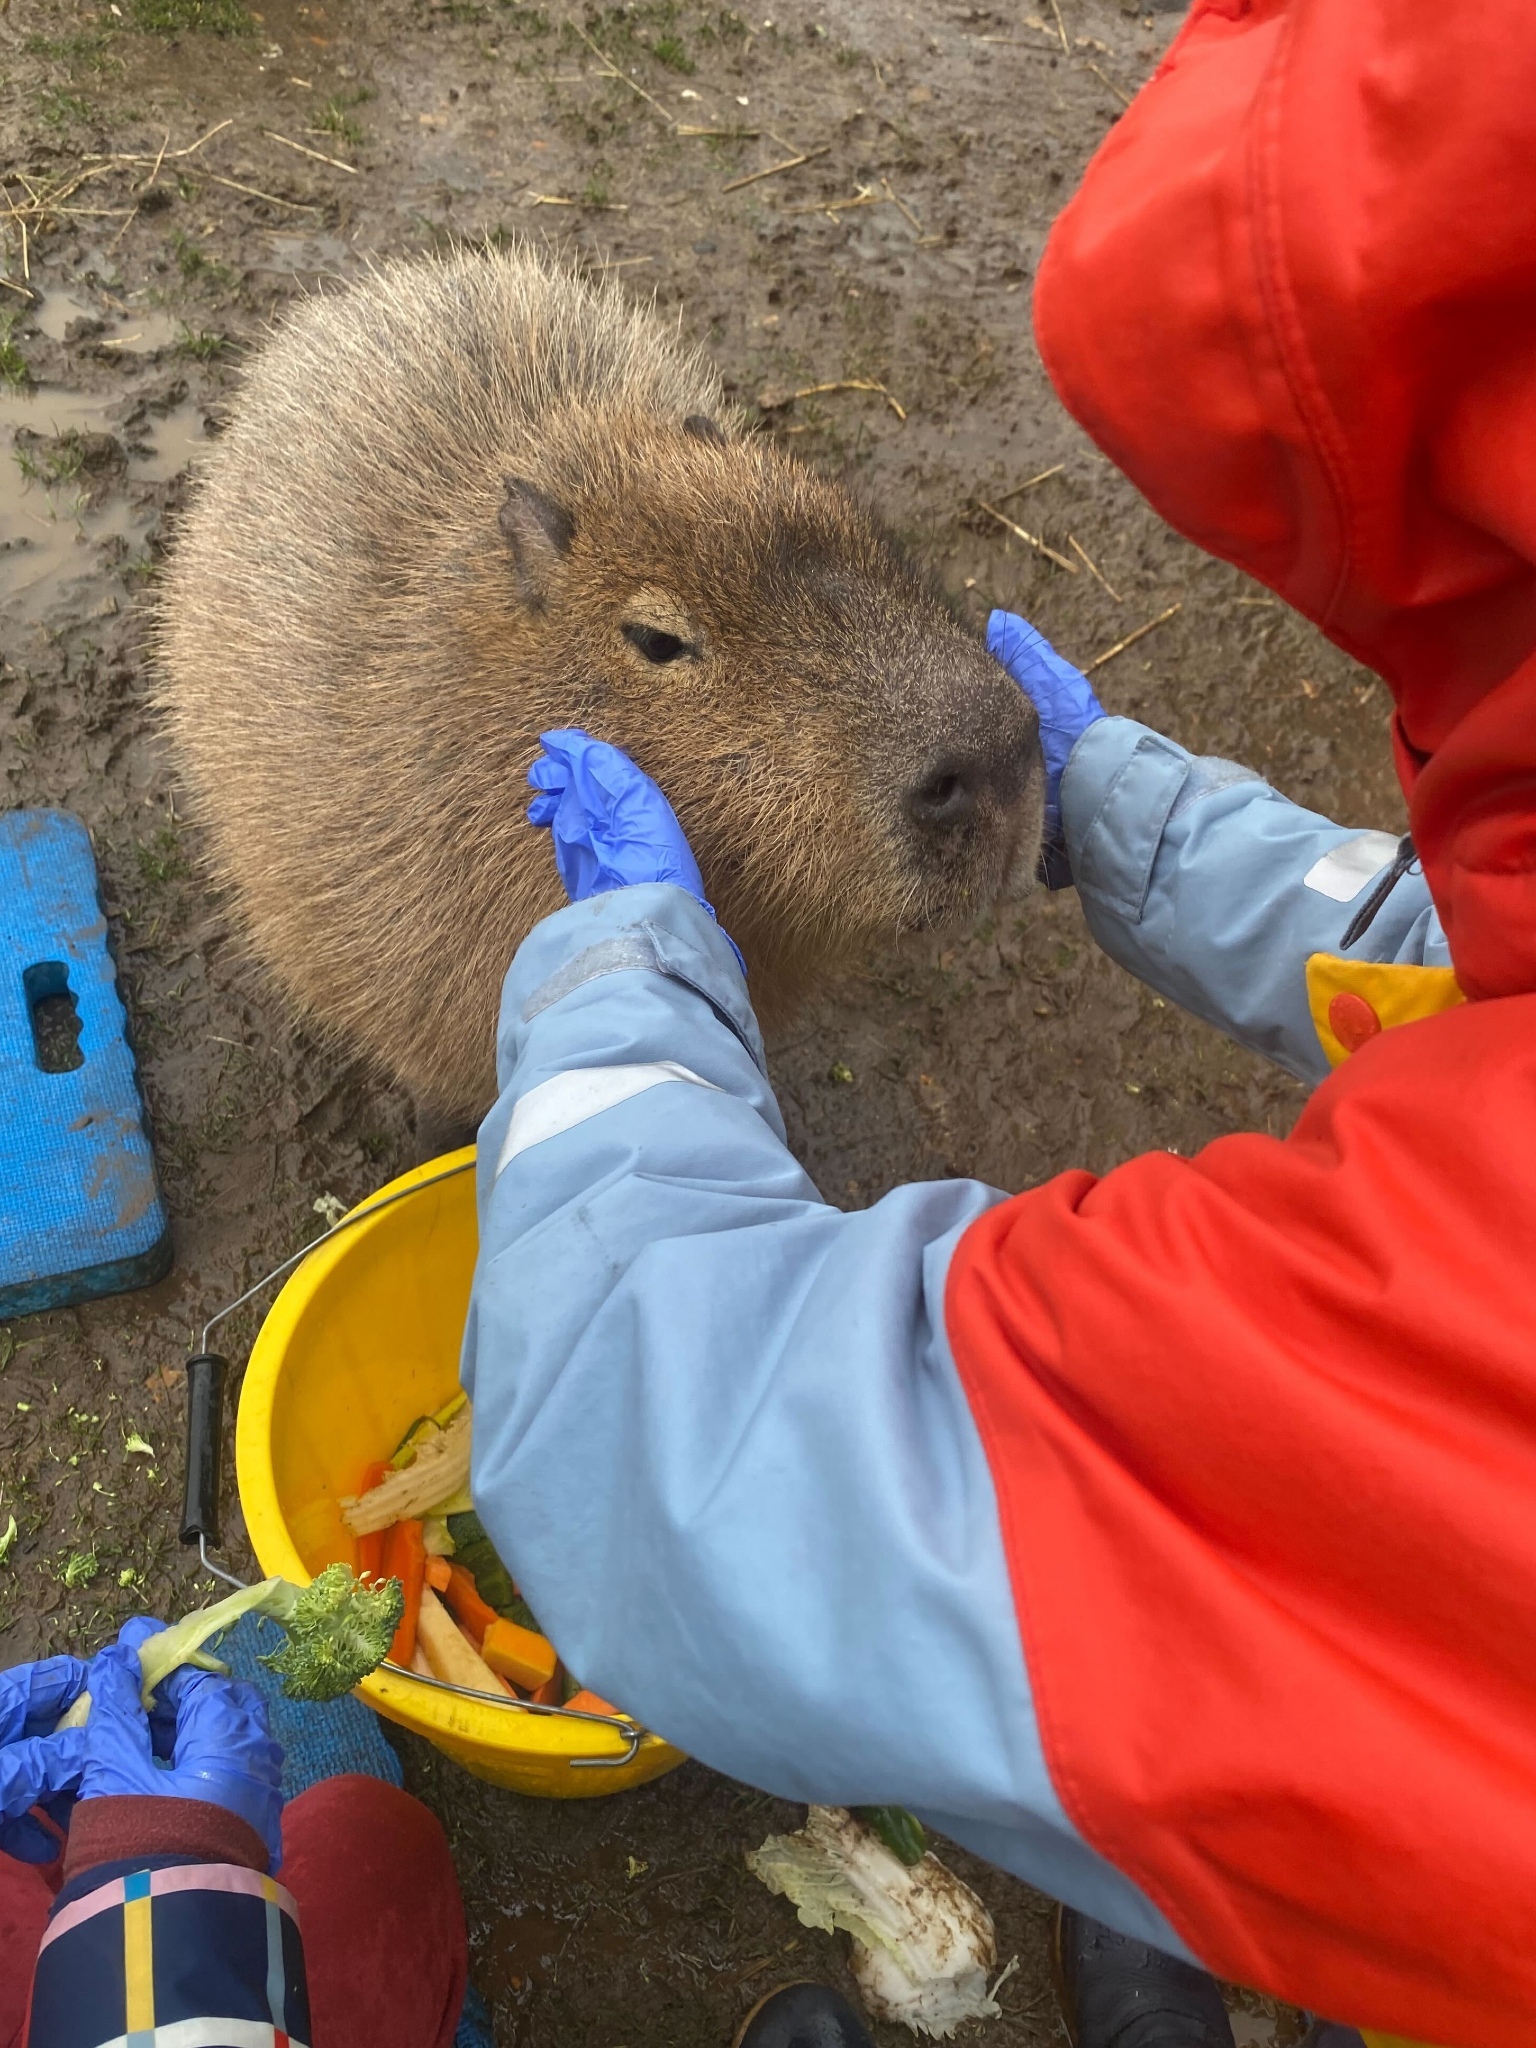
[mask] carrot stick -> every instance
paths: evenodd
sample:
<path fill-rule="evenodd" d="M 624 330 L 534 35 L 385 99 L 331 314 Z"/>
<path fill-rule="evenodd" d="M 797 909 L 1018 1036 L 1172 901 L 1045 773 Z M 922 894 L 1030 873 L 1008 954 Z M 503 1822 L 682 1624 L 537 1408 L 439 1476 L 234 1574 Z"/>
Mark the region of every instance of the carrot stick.
<path fill-rule="evenodd" d="M 430 1555 L 426 1558 L 425 1569 L 425 1583 L 439 1594 L 446 1592 L 450 1582 L 451 1568 L 446 1558 Z"/>
<path fill-rule="evenodd" d="M 447 1588 L 438 1588 L 457 1618 L 470 1632 L 477 1644 L 483 1641 L 486 1631 L 499 1617 L 479 1593 L 475 1580 L 466 1567 L 449 1562 Z"/>
<path fill-rule="evenodd" d="M 380 1530 L 354 1539 L 356 1556 L 357 1575 L 377 1578 L 384 1576 L 383 1567 L 387 1530 Z M 392 1468 L 388 1460 L 380 1460 L 370 1464 L 365 1468 L 358 1491 L 360 1495 L 367 1492 L 380 1483 Z"/>
<path fill-rule="evenodd" d="M 404 1591 L 404 1607 L 401 1620 L 389 1652 L 389 1661 L 410 1668 L 415 1647 L 419 1613 L 425 1581 L 426 1556 L 423 1539 L 423 1526 L 420 1520 L 408 1519 L 396 1523 L 388 1532 L 383 1570 L 386 1577 L 398 1577 Z"/>
<path fill-rule="evenodd" d="M 587 1689 L 580 1689 L 563 1704 L 571 1708 L 582 1712 L 607 1716 L 619 1716 L 622 1710 Z"/>
<path fill-rule="evenodd" d="M 564 1686 L 564 1672 L 558 1665 L 550 1679 L 530 1692 L 528 1697 L 536 1704 L 556 1706 L 563 1704 Z"/>

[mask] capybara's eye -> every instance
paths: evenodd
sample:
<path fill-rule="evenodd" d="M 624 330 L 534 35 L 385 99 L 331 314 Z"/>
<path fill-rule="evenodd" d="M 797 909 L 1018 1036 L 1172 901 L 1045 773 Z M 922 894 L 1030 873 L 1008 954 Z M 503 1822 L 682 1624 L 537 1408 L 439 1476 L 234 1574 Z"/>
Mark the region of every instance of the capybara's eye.
<path fill-rule="evenodd" d="M 688 643 L 677 636 L 655 627 L 637 623 L 624 624 L 623 634 L 646 660 L 659 665 L 673 662 L 692 651 Z"/>

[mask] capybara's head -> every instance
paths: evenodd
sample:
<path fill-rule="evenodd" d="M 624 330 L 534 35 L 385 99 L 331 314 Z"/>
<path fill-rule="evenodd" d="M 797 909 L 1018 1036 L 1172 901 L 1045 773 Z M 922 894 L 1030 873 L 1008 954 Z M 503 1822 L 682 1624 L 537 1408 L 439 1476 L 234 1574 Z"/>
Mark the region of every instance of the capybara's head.
<path fill-rule="evenodd" d="M 541 729 L 579 725 L 631 752 L 676 806 L 723 924 L 744 950 L 759 1011 L 780 1017 L 826 968 L 869 939 L 967 918 L 1033 870 L 1040 832 L 1042 767 L 1030 704 L 854 498 L 728 419 L 717 376 L 656 317 L 525 252 L 387 264 L 346 292 L 306 301 L 247 364 L 243 389 L 184 516 L 164 581 L 158 632 L 165 709 L 215 873 L 255 951 L 299 1003 L 444 1109 L 472 1114 L 491 1099 L 497 993 L 511 954 L 532 923 L 564 902 L 547 836 L 526 824 L 526 776 Z"/>
<path fill-rule="evenodd" d="M 1032 872 L 1039 844 L 1044 778 L 1033 706 L 856 500 L 761 441 L 730 438 L 704 415 L 677 425 L 589 416 L 546 423 L 539 464 L 504 479 L 496 523 L 506 560 L 494 563 L 503 615 L 473 615 L 487 655 L 501 630 L 507 655 L 590 730 L 630 752 L 667 792 L 692 843 L 716 909 L 776 1004 L 851 941 L 965 919 Z"/>

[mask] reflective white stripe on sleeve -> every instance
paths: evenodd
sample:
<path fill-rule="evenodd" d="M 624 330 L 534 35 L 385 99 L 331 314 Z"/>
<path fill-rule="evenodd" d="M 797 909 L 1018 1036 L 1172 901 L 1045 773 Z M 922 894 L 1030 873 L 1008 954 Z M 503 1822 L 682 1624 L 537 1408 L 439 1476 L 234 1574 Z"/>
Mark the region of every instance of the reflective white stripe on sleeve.
<path fill-rule="evenodd" d="M 1303 878 L 1304 886 L 1339 903 L 1352 902 L 1397 854 L 1399 842 L 1393 835 L 1378 831 L 1366 831 L 1336 846 L 1314 863 Z"/>
<path fill-rule="evenodd" d="M 497 1177 L 515 1157 L 530 1147 L 569 1130 L 605 1110 L 666 1082 L 687 1082 L 719 1093 L 717 1086 L 672 1060 L 571 1070 L 552 1077 L 532 1089 L 516 1103 L 496 1166 Z"/>

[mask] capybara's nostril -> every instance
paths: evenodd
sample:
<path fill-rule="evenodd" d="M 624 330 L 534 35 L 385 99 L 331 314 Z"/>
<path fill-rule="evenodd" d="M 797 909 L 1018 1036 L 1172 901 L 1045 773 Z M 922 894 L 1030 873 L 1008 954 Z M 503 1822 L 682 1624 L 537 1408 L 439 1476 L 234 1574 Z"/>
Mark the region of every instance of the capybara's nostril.
<path fill-rule="evenodd" d="M 973 765 L 953 757 L 933 763 L 907 794 L 905 805 L 909 817 L 919 825 L 940 829 L 952 829 L 969 823 L 975 817 L 977 773 Z"/>

